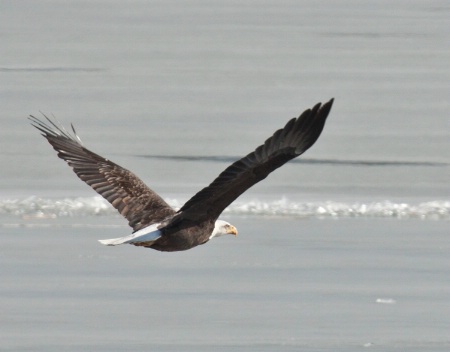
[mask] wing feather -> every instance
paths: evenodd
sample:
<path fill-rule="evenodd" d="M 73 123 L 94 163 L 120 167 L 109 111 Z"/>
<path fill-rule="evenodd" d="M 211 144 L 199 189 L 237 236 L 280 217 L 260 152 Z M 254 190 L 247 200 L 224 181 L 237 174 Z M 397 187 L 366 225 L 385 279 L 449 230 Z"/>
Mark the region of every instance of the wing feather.
<path fill-rule="evenodd" d="M 57 152 L 59 157 L 67 162 L 79 178 L 90 186 L 103 197 L 129 221 L 129 225 L 136 231 L 151 224 L 161 222 L 169 216 L 176 213 L 165 201 L 134 174 L 126 169 L 99 155 L 92 152 L 84 147 L 72 124 L 73 136 L 64 127 L 44 115 L 48 123 L 30 115 L 30 120 L 33 126 L 39 130 Z"/>
<path fill-rule="evenodd" d="M 318 104 L 302 113 L 299 117 L 289 120 L 285 127 L 277 131 L 253 152 L 232 164 L 228 167 L 208 186 L 204 188 L 187 201 L 179 211 L 174 221 L 178 221 L 182 219 L 200 219 L 208 217 L 217 218 L 227 206 L 248 189 L 265 178 L 273 171 L 292 159 L 302 154 L 314 144 L 322 132 L 325 122 L 333 103 L 333 99 L 324 104 Z"/>

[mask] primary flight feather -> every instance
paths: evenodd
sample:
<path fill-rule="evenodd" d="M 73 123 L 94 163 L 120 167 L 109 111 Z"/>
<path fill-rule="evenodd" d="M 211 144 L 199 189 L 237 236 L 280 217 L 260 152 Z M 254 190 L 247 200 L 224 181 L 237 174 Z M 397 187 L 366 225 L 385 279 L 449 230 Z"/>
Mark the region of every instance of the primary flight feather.
<path fill-rule="evenodd" d="M 207 242 L 212 238 L 226 234 L 238 235 L 236 228 L 227 222 L 217 219 L 227 206 L 248 189 L 288 161 L 302 154 L 314 144 L 320 135 L 333 103 L 332 99 L 324 105 L 320 103 L 305 111 L 297 118 L 290 119 L 284 128 L 278 130 L 254 151 L 229 166 L 208 186 L 199 191 L 176 212 L 156 193 L 134 174 L 126 169 L 84 147 L 72 125 L 72 134 L 58 123 L 45 116 L 46 121 L 30 116 L 31 124 L 37 128 L 57 152 L 59 157 L 67 162 L 79 178 L 85 182 L 104 198 L 127 219 L 134 232 L 128 236 L 116 239 L 100 240 L 105 245 L 131 244 L 151 248 L 162 251 L 177 251 L 186 250 Z"/>

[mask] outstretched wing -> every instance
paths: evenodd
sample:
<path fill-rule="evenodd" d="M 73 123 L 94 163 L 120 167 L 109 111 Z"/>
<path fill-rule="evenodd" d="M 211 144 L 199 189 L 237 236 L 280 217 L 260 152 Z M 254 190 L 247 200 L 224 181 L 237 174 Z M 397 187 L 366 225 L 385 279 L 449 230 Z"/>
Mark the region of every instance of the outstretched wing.
<path fill-rule="evenodd" d="M 57 152 L 59 157 L 67 162 L 81 180 L 85 182 L 109 202 L 129 221 L 129 225 L 136 231 L 150 224 L 160 222 L 175 212 L 163 199 L 148 187 L 134 174 L 109 160 L 102 157 L 92 152 L 83 146 L 81 141 L 72 125 L 73 135 L 62 126 L 44 115 L 48 122 L 47 123 L 33 116 L 29 116 L 33 126 L 39 130 Z"/>
<path fill-rule="evenodd" d="M 207 187 L 201 190 L 185 203 L 173 221 L 185 219 L 203 219 L 207 217 L 217 218 L 227 206 L 248 189 L 265 178 L 273 171 L 292 159 L 300 155 L 313 145 L 320 135 L 333 103 L 332 99 L 324 104 L 318 104 L 302 113 L 298 118 L 293 118 L 281 129 L 276 132 L 253 152 L 229 166 Z"/>

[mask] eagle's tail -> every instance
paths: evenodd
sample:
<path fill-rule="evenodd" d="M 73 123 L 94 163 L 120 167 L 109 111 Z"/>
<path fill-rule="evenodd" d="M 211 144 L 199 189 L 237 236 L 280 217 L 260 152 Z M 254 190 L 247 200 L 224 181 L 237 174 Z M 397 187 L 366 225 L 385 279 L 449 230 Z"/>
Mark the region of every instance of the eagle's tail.
<path fill-rule="evenodd" d="M 123 237 L 119 238 L 107 239 L 99 240 L 99 242 L 105 245 L 110 246 L 114 246 L 124 244 L 131 244 L 139 246 L 145 244 L 146 245 L 157 240 L 162 234 L 160 230 L 158 230 L 158 224 L 153 224 L 144 228 L 130 235 Z"/>

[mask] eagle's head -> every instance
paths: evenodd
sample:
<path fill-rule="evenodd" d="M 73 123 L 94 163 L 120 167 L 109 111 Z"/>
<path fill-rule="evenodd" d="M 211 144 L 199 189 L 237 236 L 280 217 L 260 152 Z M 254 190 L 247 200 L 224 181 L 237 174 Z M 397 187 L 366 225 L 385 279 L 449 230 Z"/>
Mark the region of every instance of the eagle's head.
<path fill-rule="evenodd" d="M 225 221 L 221 220 L 216 220 L 214 229 L 209 239 L 220 236 L 230 234 L 237 236 L 238 232 L 236 228 L 236 227 Z"/>

